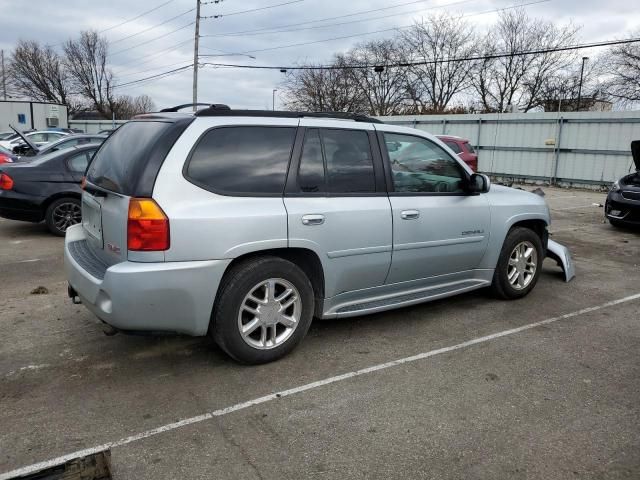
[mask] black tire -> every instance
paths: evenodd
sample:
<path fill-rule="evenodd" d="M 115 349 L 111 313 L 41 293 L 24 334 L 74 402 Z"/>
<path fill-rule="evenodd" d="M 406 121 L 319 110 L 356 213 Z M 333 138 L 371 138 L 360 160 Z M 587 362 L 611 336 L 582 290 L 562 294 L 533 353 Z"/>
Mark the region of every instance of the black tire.
<path fill-rule="evenodd" d="M 45 220 L 47 227 L 52 234 L 64 237 L 66 232 L 67 227 L 81 222 L 80 212 L 81 210 L 81 204 L 79 198 L 69 197 L 64 197 L 54 200 L 48 207 L 45 213 Z M 60 217 L 56 216 L 60 213 L 60 209 L 64 209 L 68 205 L 68 210 L 71 217 L 67 226 L 60 226 Z"/>
<path fill-rule="evenodd" d="M 245 364 L 259 364 L 274 361 L 290 353 L 306 335 L 312 320 L 314 309 L 314 295 L 312 286 L 307 276 L 298 266 L 291 262 L 278 257 L 265 256 L 248 259 L 239 263 L 226 273 L 221 283 L 212 314 L 210 334 L 219 347 L 235 360 Z M 292 284 L 298 292 L 301 303 L 301 313 L 296 327 L 287 339 L 281 344 L 271 348 L 262 350 L 249 345 L 242 337 L 238 323 L 241 307 L 246 295 L 258 284 L 272 278 L 283 279 Z"/>
<path fill-rule="evenodd" d="M 521 227 L 515 227 L 510 230 L 504 242 L 494 274 L 491 287 L 491 291 L 493 295 L 499 298 L 507 300 L 521 298 L 527 295 L 535 286 L 539 277 L 544 257 L 544 249 L 540 237 L 533 231 L 527 228 Z M 518 289 L 511 285 L 508 278 L 509 259 L 516 246 L 523 242 L 529 242 L 535 248 L 537 256 L 536 269 L 530 282 L 524 288 Z"/>

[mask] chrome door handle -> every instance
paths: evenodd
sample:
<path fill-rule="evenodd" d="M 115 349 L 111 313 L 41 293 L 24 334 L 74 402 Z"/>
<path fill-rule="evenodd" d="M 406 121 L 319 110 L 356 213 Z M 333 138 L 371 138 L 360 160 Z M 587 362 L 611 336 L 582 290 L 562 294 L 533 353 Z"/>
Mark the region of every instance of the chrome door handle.
<path fill-rule="evenodd" d="M 401 212 L 401 218 L 407 220 L 415 219 L 419 218 L 420 214 L 421 213 L 417 210 L 406 210 Z"/>
<path fill-rule="evenodd" d="M 308 214 L 302 216 L 302 223 L 305 225 L 320 225 L 324 223 L 325 219 L 324 215 L 318 214 Z"/>

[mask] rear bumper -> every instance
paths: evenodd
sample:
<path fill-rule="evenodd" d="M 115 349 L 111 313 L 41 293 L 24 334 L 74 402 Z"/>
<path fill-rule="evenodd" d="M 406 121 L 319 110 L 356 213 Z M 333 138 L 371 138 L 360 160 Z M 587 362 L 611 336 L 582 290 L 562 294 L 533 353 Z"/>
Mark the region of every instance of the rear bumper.
<path fill-rule="evenodd" d="M 221 279 L 230 260 L 221 260 L 186 262 L 167 262 L 149 263 L 125 261 L 106 268 L 103 280 L 95 277 L 82 267 L 70 252 L 69 244 L 86 239 L 82 225 L 68 228 L 65 240 L 64 263 L 67 280 L 85 306 L 105 323 L 123 331 L 162 331 L 182 333 L 197 336 L 207 334 L 215 296 Z"/>
<path fill-rule="evenodd" d="M 33 222 L 39 222 L 43 220 L 44 215 L 39 200 L 34 202 L 34 197 L 18 194 L 8 191 L 0 192 L 0 217 L 15 220 Z"/>

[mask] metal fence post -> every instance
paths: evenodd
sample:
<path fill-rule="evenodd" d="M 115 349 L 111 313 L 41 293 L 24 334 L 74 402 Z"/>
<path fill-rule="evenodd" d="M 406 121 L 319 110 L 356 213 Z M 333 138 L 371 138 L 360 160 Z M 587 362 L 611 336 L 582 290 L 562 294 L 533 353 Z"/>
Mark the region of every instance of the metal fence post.
<path fill-rule="evenodd" d="M 446 135 L 446 133 L 447 119 L 443 119 L 442 122 L 442 135 Z"/>
<path fill-rule="evenodd" d="M 477 139 L 475 147 L 476 147 L 476 150 L 479 150 L 480 146 L 481 133 L 482 117 L 478 118 L 477 135 Z"/>
<path fill-rule="evenodd" d="M 555 148 L 555 158 L 553 176 L 551 180 L 551 184 L 554 185 L 557 183 L 557 178 L 559 162 L 561 144 L 562 126 L 563 128 L 564 118 L 560 117 L 558 121 L 558 127 L 557 140 Z"/>

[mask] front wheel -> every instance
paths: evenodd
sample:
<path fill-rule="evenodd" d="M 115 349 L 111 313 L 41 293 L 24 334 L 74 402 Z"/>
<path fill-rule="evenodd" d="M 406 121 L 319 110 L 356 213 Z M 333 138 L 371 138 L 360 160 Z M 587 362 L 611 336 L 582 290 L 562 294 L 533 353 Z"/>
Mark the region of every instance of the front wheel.
<path fill-rule="evenodd" d="M 241 262 L 226 274 L 222 282 L 213 313 L 211 334 L 216 342 L 226 353 L 239 362 L 250 364 L 266 363 L 277 359 L 289 353 L 305 336 L 311 323 L 314 309 L 314 296 L 311 284 L 304 272 L 292 262 L 276 257 L 260 257 Z"/>
<path fill-rule="evenodd" d="M 79 199 L 70 197 L 58 199 L 51 203 L 47 209 L 45 215 L 45 222 L 50 232 L 58 236 L 64 236 L 68 227 L 77 224 L 81 222 L 81 207 Z"/>
<path fill-rule="evenodd" d="M 516 227 L 509 232 L 504 242 L 494 274 L 491 289 L 497 297 L 505 299 L 514 299 L 526 296 L 534 287 L 538 279 L 544 258 L 544 251 L 540 237 L 532 230 L 521 227 Z"/>

